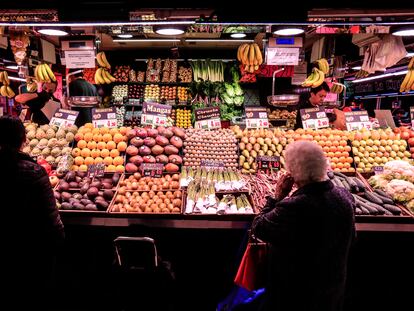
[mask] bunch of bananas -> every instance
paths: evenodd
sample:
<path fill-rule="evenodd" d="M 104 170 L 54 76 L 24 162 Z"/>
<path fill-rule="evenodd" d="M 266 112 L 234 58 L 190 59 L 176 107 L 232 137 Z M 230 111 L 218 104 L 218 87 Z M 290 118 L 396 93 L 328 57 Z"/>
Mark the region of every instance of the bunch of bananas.
<path fill-rule="evenodd" d="M 35 67 L 35 69 L 34 74 L 37 81 L 42 82 L 47 82 L 56 81 L 56 78 L 49 65 L 47 64 L 40 64 Z"/>
<path fill-rule="evenodd" d="M 324 58 L 322 58 L 315 61 L 318 66 L 320 71 L 321 70 L 325 75 L 328 75 L 330 69 L 328 61 Z"/>
<path fill-rule="evenodd" d="M 26 87 L 28 92 L 31 93 L 35 92 L 37 89 L 37 85 L 36 81 L 30 78 L 27 78 L 26 81 Z"/>
<path fill-rule="evenodd" d="M 340 83 L 334 82 L 332 85 L 331 89 L 330 90 L 331 93 L 340 94 L 344 91 L 346 87 L 345 86 L 345 85 Z"/>
<path fill-rule="evenodd" d="M 251 43 L 253 44 L 243 44 L 239 46 L 237 53 L 237 59 L 245 66 L 244 70 L 250 73 L 254 73 L 254 71 L 258 70 L 259 66 L 263 63 L 263 59 L 261 51 L 259 47 L 256 43 Z"/>
<path fill-rule="evenodd" d="M 414 57 L 412 57 L 408 65 L 408 71 L 400 87 L 400 92 L 408 92 L 412 90 L 414 91 Z"/>
<path fill-rule="evenodd" d="M 364 78 L 368 76 L 370 74 L 367 71 L 363 70 L 359 70 L 355 75 L 355 79 Z"/>
<path fill-rule="evenodd" d="M 323 83 L 325 79 L 325 75 L 323 71 L 315 67 L 312 70 L 312 72 L 305 80 L 302 84 L 303 87 L 310 87 L 314 88 L 319 86 Z"/>
<path fill-rule="evenodd" d="M 0 71 L 0 82 L 4 84 L 0 88 L 0 92 L 1 96 L 4 96 L 9 98 L 13 98 L 15 95 L 14 91 L 13 91 L 9 85 L 10 83 L 7 72 L 6 71 L 2 71 L 1 73 Z"/>
<path fill-rule="evenodd" d="M 116 78 L 111 75 L 108 70 L 112 67 L 111 66 L 107 60 L 107 59 L 104 52 L 99 52 L 96 56 L 97 61 L 100 68 L 97 69 L 95 73 L 94 79 L 96 84 L 109 84 L 116 81 Z"/>

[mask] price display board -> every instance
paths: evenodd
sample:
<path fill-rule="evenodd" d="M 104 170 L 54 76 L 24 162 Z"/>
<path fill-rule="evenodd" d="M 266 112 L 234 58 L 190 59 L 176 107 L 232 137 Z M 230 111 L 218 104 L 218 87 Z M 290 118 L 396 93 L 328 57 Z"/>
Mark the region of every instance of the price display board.
<path fill-rule="evenodd" d="M 142 163 L 140 167 L 142 176 L 159 178 L 162 177 L 164 168 L 164 164 L 160 163 Z"/>
<path fill-rule="evenodd" d="M 50 122 L 50 125 L 54 125 L 59 127 L 64 126 L 62 127 L 66 127 L 74 125 L 77 117 L 78 117 L 79 113 L 78 111 L 67 110 L 63 109 L 58 109 L 55 113 Z"/>
<path fill-rule="evenodd" d="M 205 108 L 195 109 L 194 114 L 195 112 L 195 128 L 198 129 L 214 129 L 221 128 L 220 111 L 219 107 L 208 107 L 210 108 Z"/>
<path fill-rule="evenodd" d="M 384 171 L 384 167 L 382 166 L 374 166 L 372 167 L 375 174 L 375 175 L 382 174 Z"/>
<path fill-rule="evenodd" d="M 271 173 L 271 171 L 280 169 L 280 157 L 278 156 L 257 156 L 256 158 L 257 166 L 257 170 L 261 172 L 263 172 L 267 174 Z"/>
<path fill-rule="evenodd" d="M 315 129 L 315 130 L 329 127 L 329 120 L 323 107 L 316 107 L 314 108 L 300 109 L 300 113 L 302 121 L 303 127 L 305 129 Z"/>
<path fill-rule="evenodd" d="M 224 163 L 220 161 L 206 160 L 201 160 L 200 165 L 200 166 L 210 168 L 224 168 Z"/>
<path fill-rule="evenodd" d="M 370 130 L 372 129 L 372 124 L 369 120 L 369 117 L 367 111 L 353 111 L 351 112 L 345 112 L 345 118 L 346 126 L 348 131 L 359 130 L 363 128 Z"/>
<path fill-rule="evenodd" d="M 93 121 L 92 122 L 95 128 L 100 128 L 105 127 L 112 128 L 117 127 L 117 122 L 115 106 L 110 108 L 106 108 L 98 109 L 96 108 L 92 109 L 92 117 Z"/>
<path fill-rule="evenodd" d="M 265 107 L 245 107 L 246 121 L 246 128 L 267 128 L 269 127 L 269 123 L 267 111 Z"/>
<path fill-rule="evenodd" d="M 105 168 L 105 164 L 103 163 L 98 163 L 100 164 L 96 164 L 88 165 L 88 168 L 87 173 L 88 177 L 102 177 L 104 176 Z"/>
<path fill-rule="evenodd" d="M 143 105 L 141 119 L 141 124 L 143 125 L 160 126 L 165 126 L 167 121 L 167 119 L 170 115 L 171 113 L 172 107 L 168 105 L 164 105 L 156 103 L 144 102 Z"/>

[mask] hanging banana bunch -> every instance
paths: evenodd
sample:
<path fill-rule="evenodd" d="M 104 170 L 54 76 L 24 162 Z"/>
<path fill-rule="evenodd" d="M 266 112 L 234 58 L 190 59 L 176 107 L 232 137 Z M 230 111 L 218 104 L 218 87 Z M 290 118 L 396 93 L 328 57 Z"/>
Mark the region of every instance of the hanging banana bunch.
<path fill-rule="evenodd" d="M 406 92 L 414 91 L 414 57 L 412 57 L 408 65 L 408 71 L 400 87 L 400 91 L 401 93 Z"/>
<path fill-rule="evenodd" d="M 323 83 L 325 79 L 325 75 L 323 71 L 315 67 L 312 70 L 312 72 L 305 80 L 302 84 L 303 87 L 310 87 L 314 88 L 319 86 Z"/>
<path fill-rule="evenodd" d="M 37 81 L 45 83 L 46 82 L 55 82 L 56 80 L 56 78 L 49 65 L 47 64 L 40 64 L 35 67 L 34 76 Z"/>
<path fill-rule="evenodd" d="M 27 90 L 29 93 L 33 93 L 37 91 L 37 82 L 34 80 L 30 78 L 27 78 L 26 81 L 26 86 Z"/>
<path fill-rule="evenodd" d="M 345 85 L 340 83 L 334 82 L 332 85 L 332 86 L 330 90 L 331 93 L 340 94 L 346 89 L 346 86 Z"/>
<path fill-rule="evenodd" d="M 259 47 L 256 43 L 251 43 L 253 44 L 243 44 L 239 46 L 237 53 L 237 58 L 244 66 L 245 71 L 249 72 L 250 73 L 254 73 L 254 71 L 258 70 L 259 66 L 263 63 L 263 60 L 262 53 Z"/>
<path fill-rule="evenodd" d="M 116 78 L 111 75 L 108 70 L 112 67 L 111 66 L 107 60 L 106 56 L 104 52 L 99 52 L 96 56 L 97 62 L 100 67 L 96 70 L 94 78 L 96 84 L 109 84 L 116 81 Z"/>
<path fill-rule="evenodd" d="M 3 96 L 10 98 L 12 98 L 16 95 L 15 94 L 11 87 L 9 86 L 10 82 L 8 75 L 6 71 L 2 71 L 1 73 L 0 71 L 0 83 L 4 83 L 3 84 L 0 88 L 0 95 Z"/>

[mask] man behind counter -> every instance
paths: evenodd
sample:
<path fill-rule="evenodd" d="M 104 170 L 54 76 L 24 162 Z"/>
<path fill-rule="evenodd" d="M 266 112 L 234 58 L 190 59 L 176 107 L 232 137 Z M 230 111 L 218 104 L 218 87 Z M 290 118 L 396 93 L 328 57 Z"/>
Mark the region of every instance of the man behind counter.
<path fill-rule="evenodd" d="M 297 112 L 295 129 L 304 127 L 303 126 L 302 121 L 300 113 L 300 109 L 314 108 L 319 106 L 324 102 L 325 98 L 330 90 L 328 83 L 324 82 L 319 86 L 311 89 L 310 93 L 303 97 L 301 101 L 299 102 L 299 106 Z"/>

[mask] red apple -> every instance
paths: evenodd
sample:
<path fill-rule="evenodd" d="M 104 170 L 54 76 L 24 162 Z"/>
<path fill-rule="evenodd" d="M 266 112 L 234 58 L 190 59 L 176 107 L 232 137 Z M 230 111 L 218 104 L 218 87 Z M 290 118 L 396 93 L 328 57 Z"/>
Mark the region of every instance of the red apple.
<path fill-rule="evenodd" d="M 408 131 L 404 131 L 403 133 L 402 131 L 400 135 L 402 139 L 408 140 L 410 137 L 410 133 Z"/>

